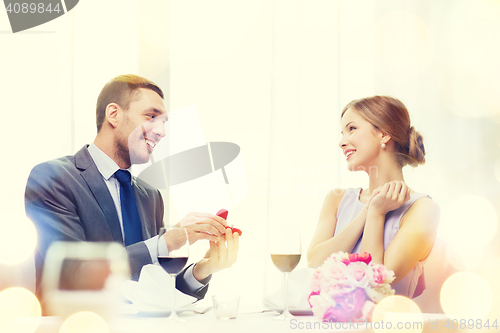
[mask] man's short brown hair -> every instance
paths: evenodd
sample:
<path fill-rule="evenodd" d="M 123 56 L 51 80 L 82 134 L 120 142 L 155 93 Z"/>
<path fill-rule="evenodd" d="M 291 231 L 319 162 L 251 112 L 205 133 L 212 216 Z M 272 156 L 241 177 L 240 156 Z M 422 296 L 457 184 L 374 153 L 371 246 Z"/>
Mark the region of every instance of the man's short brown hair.
<path fill-rule="evenodd" d="M 118 76 L 109 81 L 103 88 L 100 93 L 97 101 L 96 110 L 96 120 L 97 130 L 99 133 L 105 118 L 106 107 L 111 103 L 116 103 L 126 110 L 128 109 L 132 101 L 139 96 L 139 88 L 146 88 L 155 91 L 164 100 L 164 94 L 157 84 L 147 79 L 137 75 L 128 74 Z"/>

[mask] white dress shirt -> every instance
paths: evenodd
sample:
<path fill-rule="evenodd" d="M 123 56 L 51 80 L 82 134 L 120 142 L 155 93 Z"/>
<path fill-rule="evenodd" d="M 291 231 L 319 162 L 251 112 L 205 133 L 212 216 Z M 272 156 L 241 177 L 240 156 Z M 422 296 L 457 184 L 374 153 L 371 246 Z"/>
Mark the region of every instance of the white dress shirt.
<path fill-rule="evenodd" d="M 88 150 L 93 160 L 102 176 L 104 181 L 107 186 L 115 205 L 120 224 L 122 235 L 124 235 L 123 223 L 120 199 L 120 184 L 118 180 L 114 175 L 115 172 L 120 169 L 116 163 L 93 143 L 89 145 Z M 196 279 L 193 274 L 193 264 L 186 271 L 184 277 L 191 291 L 196 292 L 200 289 L 205 286 Z M 153 263 L 158 263 L 158 249 L 157 251 L 158 235 L 144 241 L 144 242 L 148 249 Z M 168 256 L 168 249 L 164 238 L 161 239 L 159 252 L 164 256 Z M 128 170 L 130 173 L 130 167 Z"/>

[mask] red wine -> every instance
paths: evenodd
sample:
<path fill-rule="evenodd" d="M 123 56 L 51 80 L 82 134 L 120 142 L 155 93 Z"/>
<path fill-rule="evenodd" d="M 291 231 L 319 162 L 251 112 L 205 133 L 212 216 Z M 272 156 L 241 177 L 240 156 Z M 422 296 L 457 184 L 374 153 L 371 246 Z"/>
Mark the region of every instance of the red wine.
<path fill-rule="evenodd" d="M 177 274 L 183 269 L 187 262 L 188 258 L 189 257 L 158 257 L 158 260 L 163 269 L 169 273 L 170 274 Z"/>
<path fill-rule="evenodd" d="M 285 272 L 291 272 L 298 264 L 300 260 L 301 256 L 300 254 L 271 254 L 271 257 L 274 264 L 280 271 Z"/>

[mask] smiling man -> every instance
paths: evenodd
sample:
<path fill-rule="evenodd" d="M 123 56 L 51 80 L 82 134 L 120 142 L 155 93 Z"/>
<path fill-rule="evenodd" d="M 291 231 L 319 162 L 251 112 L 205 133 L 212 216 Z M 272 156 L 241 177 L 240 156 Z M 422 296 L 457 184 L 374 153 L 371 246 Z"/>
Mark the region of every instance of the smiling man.
<path fill-rule="evenodd" d="M 41 296 L 40 285 L 46 251 L 53 242 L 59 241 L 121 242 L 128 252 L 132 278 L 137 279 L 143 266 L 157 261 L 158 253 L 157 247 L 159 230 L 163 225 L 164 207 L 160 192 L 130 174 L 130 166 L 147 162 L 156 145 L 165 135 L 164 124 L 168 119 L 163 100 L 163 92 L 155 83 L 136 75 L 122 75 L 113 79 L 104 86 L 98 98 L 96 110 L 97 135 L 93 143 L 82 148 L 73 156 L 67 156 L 37 165 L 31 172 L 25 192 L 25 205 L 27 214 L 35 224 L 39 237 L 35 259 L 37 296 Z M 211 274 L 232 265 L 236 260 L 240 235 L 225 228 L 227 221 L 215 215 L 203 213 L 190 213 L 177 224 L 186 227 L 191 244 L 201 239 L 210 240 L 210 249 L 204 259 L 181 272 L 177 278 L 177 288 L 185 293 L 198 298 L 204 297 Z M 169 250 L 175 249 L 176 239 L 172 233 L 166 233 L 160 241 L 160 255 L 167 255 Z"/>

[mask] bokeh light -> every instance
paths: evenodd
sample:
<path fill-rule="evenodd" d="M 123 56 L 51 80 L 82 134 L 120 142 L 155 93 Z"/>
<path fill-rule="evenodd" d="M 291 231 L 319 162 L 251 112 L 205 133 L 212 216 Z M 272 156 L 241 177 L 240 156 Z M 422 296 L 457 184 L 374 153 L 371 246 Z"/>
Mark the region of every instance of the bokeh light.
<path fill-rule="evenodd" d="M 393 11 L 381 18 L 376 26 L 377 38 L 377 64 L 375 67 L 380 70 L 379 74 L 384 77 L 396 82 L 407 82 L 415 79 L 423 75 L 429 66 L 434 56 L 434 43 L 431 32 L 426 23 L 418 15 L 403 11 Z"/>
<path fill-rule="evenodd" d="M 401 332 L 420 333 L 423 328 L 423 317 L 420 309 L 417 304 L 410 299 L 406 297 L 398 295 L 394 295 L 386 298 L 376 305 L 372 316 L 373 328 L 377 333 L 382 332 Z M 381 324 L 383 320 L 383 325 L 378 325 L 374 322 L 380 322 Z"/>
<path fill-rule="evenodd" d="M 35 296 L 29 291 L 23 288 L 17 287 L 6 289 L 0 293 L 0 332 L 32 333 L 38 328 L 41 316 L 41 307 L 39 302 Z"/>
<path fill-rule="evenodd" d="M 494 235 L 497 224 L 497 216 L 494 208 L 490 202 L 481 196 L 469 195 L 458 198 L 454 201 L 443 210 L 439 233 L 445 241 L 456 249 L 465 249 L 480 248 L 489 242 Z"/>
<path fill-rule="evenodd" d="M 14 219 L 0 222 L 0 263 L 10 265 L 19 263 L 27 259 L 33 254 L 37 241 L 37 235 L 36 230 L 32 222 L 26 216 L 20 216 Z"/>
<path fill-rule="evenodd" d="M 472 272 L 459 272 L 449 277 L 441 289 L 440 299 L 443 310 L 447 315 L 455 317 L 455 316 L 472 319 L 482 319 L 487 315 L 492 305 L 493 299 L 493 295 L 490 287 L 486 280 L 477 274 Z"/>
<path fill-rule="evenodd" d="M 96 333 L 109 333 L 109 330 L 105 320 L 101 317 L 93 312 L 89 312 L 85 311 L 76 313 L 67 318 L 60 328 L 60 333 L 85 333 L 89 332 Z"/>

